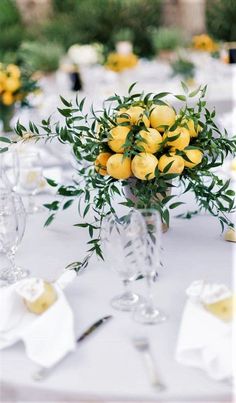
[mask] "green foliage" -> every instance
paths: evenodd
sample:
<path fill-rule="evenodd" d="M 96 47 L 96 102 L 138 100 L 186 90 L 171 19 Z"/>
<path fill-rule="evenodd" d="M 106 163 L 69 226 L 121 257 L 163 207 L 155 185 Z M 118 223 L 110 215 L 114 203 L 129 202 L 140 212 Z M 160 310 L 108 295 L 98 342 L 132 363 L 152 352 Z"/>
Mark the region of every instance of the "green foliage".
<path fill-rule="evenodd" d="M 185 58 L 179 57 L 178 59 L 171 63 L 172 73 L 173 76 L 179 75 L 180 76 L 184 79 L 190 79 L 194 77 L 195 75 L 195 67 L 194 63 L 189 60 Z"/>
<path fill-rule="evenodd" d="M 45 42 L 47 43 L 41 42 L 43 43 L 37 42 L 24 42 L 21 46 L 18 53 L 18 57 L 21 63 L 29 70 L 33 72 L 38 71 L 47 72 L 51 72 L 57 70 L 59 66 L 60 59 L 63 54 L 63 48 L 59 44 L 55 43 Z"/>
<path fill-rule="evenodd" d="M 149 33 L 149 29 L 159 26 L 161 6 L 161 0 L 77 0 L 73 1 L 67 0 L 62 2 L 59 0 L 54 0 L 54 18 L 43 27 L 42 35 L 50 40 L 58 40 L 63 44 L 66 49 L 74 43 L 80 43 L 84 44 L 88 43 L 97 42 L 104 44 L 107 49 L 107 52 L 112 50 L 119 34 L 123 30 L 129 30 L 134 40 L 134 44 L 135 50 L 138 55 L 152 55 L 153 49 Z"/>
<path fill-rule="evenodd" d="M 12 0 L 1 0 L 0 5 L 0 25 L 1 29 L 0 40 L 0 59 L 2 60 L 5 52 L 15 51 L 20 44 L 24 34 L 24 28 L 21 19 L 20 15 L 14 1 Z"/>
<path fill-rule="evenodd" d="M 114 42 L 125 41 L 133 42 L 134 41 L 134 37 L 133 32 L 128 28 L 124 28 L 126 29 L 122 29 L 116 33 L 115 34 L 113 38 Z"/>
<path fill-rule="evenodd" d="M 219 40 L 228 41 L 236 41 L 236 4 L 235 0 L 207 0 L 206 17 L 207 28 L 209 33 L 214 37 Z"/>
<path fill-rule="evenodd" d="M 175 50 L 179 47 L 183 46 L 184 44 L 183 36 L 181 31 L 177 28 L 169 27 L 170 28 L 164 27 L 160 27 L 159 29 L 155 30 L 152 31 L 152 38 L 153 46 L 157 53 L 163 50 L 165 51 L 166 50 L 171 51 Z"/>
<path fill-rule="evenodd" d="M 195 195 L 199 210 L 206 210 L 219 219 L 222 229 L 226 226 L 234 227 L 227 215 L 235 209 L 234 191 L 230 189 L 230 181 L 219 178 L 213 169 L 220 166 L 228 155 L 235 155 L 236 149 L 236 138 L 229 139 L 226 132 L 222 134 L 214 121 L 215 111 L 211 112 L 207 109 L 205 99 L 206 87 L 200 87 L 190 93 L 186 85 L 182 83 L 184 95 L 173 95 L 184 103 L 178 112 L 177 122 L 168 130 L 173 130 L 176 125 L 186 126 L 186 118 L 192 119 L 196 125 L 201 125 L 201 130 L 197 137 L 192 139 L 191 147 L 195 147 L 204 151 L 203 161 L 193 169 L 185 168 L 181 175 L 155 170 L 155 178 L 149 181 L 135 180 L 135 186 L 129 188 L 137 200 L 136 204 L 124 195 L 124 187 L 130 183 L 126 180 L 117 180 L 109 176 L 102 176 L 95 171 L 94 162 L 100 152 L 109 150 L 107 144 L 111 127 L 116 126 L 115 115 L 120 108 L 128 108 L 132 105 L 138 105 L 143 107 L 148 116 L 154 105 L 166 104 L 164 98 L 170 93 L 148 94 L 133 92 L 134 84 L 130 87 L 127 96 L 114 95 L 105 102 L 107 106 L 97 114 L 92 109 L 90 117 L 83 112 L 84 101 L 77 98 L 75 105 L 61 97 L 64 107 L 58 110 L 65 120 L 65 125 L 52 124 L 50 118 L 42 121 L 39 127 L 30 121 L 28 129 L 18 122 L 15 133 L 23 137 L 25 132 L 30 130 L 36 140 L 50 141 L 56 138 L 61 142 L 70 145 L 79 165 L 77 169 L 79 180 L 74 180 L 70 185 L 63 185 L 48 181 L 57 191 L 60 199 L 46 206 L 49 210 L 50 215 L 45 225 L 49 225 L 54 218 L 57 211 L 69 207 L 73 201 L 77 204 L 78 212 L 82 219 L 76 226 L 87 229 L 91 239 L 88 243 L 88 253 L 82 261 L 73 263 L 71 268 L 78 270 L 86 266 L 93 252 L 102 258 L 101 239 L 101 229 L 104 218 L 111 213 L 116 215 L 114 198 L 121 194 L 125 201 L 120 203 L 130 208 L 153 208 L 160 212 L 163 223 L 169 224 L 170 215 L 169 211 L 178 207 L 182 202 L 174 202 L 175 195 L 169 195 L 168 189 L 178 187 L 182 183 L 183 193 L 192 191 Z M 131 128 L 124 146 L 124 155 L 129 156 L 137 154 L 140 150 L 134 145 L 139 137 L 139 131 L 144 128 L 141 120 Z M 157 158 L 161 156 L 167 141 L 163 140 L 162 148 L 156 153 Z M 178 154 L 184 157 L 183 151 L 175 150 Z"/>

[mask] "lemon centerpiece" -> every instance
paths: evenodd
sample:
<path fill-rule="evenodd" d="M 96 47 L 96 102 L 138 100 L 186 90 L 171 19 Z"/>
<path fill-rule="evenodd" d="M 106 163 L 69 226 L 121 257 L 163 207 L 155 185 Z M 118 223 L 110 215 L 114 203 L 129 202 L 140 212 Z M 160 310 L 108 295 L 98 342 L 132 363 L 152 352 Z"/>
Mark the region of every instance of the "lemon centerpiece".
<path fill-rule="evenodd" d="M 78 162 L 77 170 L 82 180 L 65 185 L 47 180 L 57 191 L 58 195 L 64 197 L 46 205 L 49 211 L 49 215 L 46 225 L 50 224 L 54 218 L 57 210 L 64 210 L 74 203 L 78 203 L 82 221 L 76 225 L 82 228 L 87 228 L 90 236 L 88 252 L 82 261 L 73 263 L 70 267 L 78 271 L 87 264 L 94 252 L 102 258 L 101 237 L 101 228 L 104 218 L 108 213 L 116 214 L 117 199 L 128 208 L 151 208 L 159 211 L 164 225 L 169 225 L 170 212 L 182 204 L 180 191 L 184 192 L 193 191 L 200 210 L 205 210 L 219 219 L 222 228 L 233 228 L 233 223 L 228 215 L 234 208 L 234 192 L 230 187 L 230 181 L 217 176 L 215 168 L 223 164 L 225 158 L 230 155 L 234 156 L 236 151 L 236 137 L 229 138 L 226 132 L 221 132 L 215 121 L 215 111 L 210 111 L 205 99 L 206 87 L 200 87 L 193 91 L 188 89 L 182 82 L 183 94 L 172 94 L 165 92 L 154 94 L 134 91 L 135 85 L 131 85 L 126 95 L 122 96 L 116 94 L 104 102 L 104 108 L 96 113 L 93 109 L 91 115 L 84 111 L 84 100 L 76 100 L 76 104 L 61 97 L 64 107 L 58 109 L 65 120 L 64 124 L 51 125 L 50 119 L 44 120 L 39 127 L 30 122 L 28 129 L 18 122 L 16 133 L 24 139 L 24 135 L 30 131 L 37 141 L 41 139 L 48 141 L 56 137 L 59 141 L 70 145 Z M 130 189 L 131 197 L 125 191 L 132 181 L 133 185 Z"/>

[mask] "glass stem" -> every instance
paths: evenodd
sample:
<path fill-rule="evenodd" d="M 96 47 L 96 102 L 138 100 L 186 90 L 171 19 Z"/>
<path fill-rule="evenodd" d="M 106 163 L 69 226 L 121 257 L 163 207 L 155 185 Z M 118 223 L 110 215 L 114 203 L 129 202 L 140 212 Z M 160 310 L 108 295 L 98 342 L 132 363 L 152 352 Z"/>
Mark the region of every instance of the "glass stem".
<path fill-rule="evenodd" d="M 148 304 L 151 310 L 154 306 L 153 295 L 152 289 L 152 285 L 153 279 L 151 275 L 149 274 L 148 273 L 146 277 L 147 291 L 147 296 Z"/>
<path fill-rule="evenodd" d="M 15 252 L 13 251 L 11 251 L 7 253 L 7 256 L 9 260 L 11 265 L 11 269 L 13 272 L 17 270 L 17 267 L 15 261 Z"/>
<path fill-rule="evenodd" d="M 124 294 L 128 296 L 131 294 L 130 285 L 130 281 L 127 279 L 123 279 L 124 291 L 125 289 Z"/>
<path fill-rule="evenodd" d="M 35 205 L 34 196 L 35 195 L 31 194 L 28 196 L 28 207 L 29 211 L 33 211 Z"/>

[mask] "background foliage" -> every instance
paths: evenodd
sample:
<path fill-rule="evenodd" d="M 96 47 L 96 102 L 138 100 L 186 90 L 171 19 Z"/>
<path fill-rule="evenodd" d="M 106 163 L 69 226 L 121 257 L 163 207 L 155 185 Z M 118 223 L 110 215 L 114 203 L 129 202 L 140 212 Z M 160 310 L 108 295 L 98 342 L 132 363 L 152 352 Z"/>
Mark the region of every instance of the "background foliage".
<path fill-rule="evenodd" d="M 227 41 L 236 41 L 236 0 L 207 0 L 206 18 L 207 28 L 210 34 L 217 39 Z"/>

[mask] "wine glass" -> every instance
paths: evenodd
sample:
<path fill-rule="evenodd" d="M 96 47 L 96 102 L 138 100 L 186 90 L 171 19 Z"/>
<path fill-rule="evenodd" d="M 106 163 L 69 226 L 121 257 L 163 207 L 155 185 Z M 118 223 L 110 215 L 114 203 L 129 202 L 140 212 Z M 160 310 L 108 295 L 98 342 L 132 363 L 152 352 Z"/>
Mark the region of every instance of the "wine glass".
<path fill-rule="evenodd" d="M 3 156 L 3 167 L 5 175 L 7 182 L 11 188 L 11 189 L 15 191 L 19 180 L 20 171 L 19 166 L 19 158 L 17 150 L 13 148 L 10 148 Z"/>
<path fill-rule="evenodd" d="M 159 213 L 157 211 L 150 209 L 144 210 L 139 210 L 139 216 L 142 223 L 140 226 L 141 227 L 145 226 L 144 237 L 144 246 L 145 250 L 143 263 L 143 267 L 142 274 L 146 280 L 147 288 L 147 298 L 146 302 L 138 306 L 134 313 L 134 320 L 140 323 L 147 324 L 154 324 L 164 322 L 166 318 L 165 314 L 158 309 L 154 304 L 152 286 L 153 282 L 156 277 L 157 272 L 161 265 L 161 236 L 162 232 L 161 227 L 161 221 Z"/>
<path fill-rule="evenodd" d="M 22 239 L 25 231 L 26 215 L 24 207 L 21 198 L 16 194 L 12 192 L 7 192 L 0 195 L 0 248 L 10 261 L 10 267 L 5 269 L 0 272 L 0 281 L 9 284 L 11 284 L 15 282 L 28 276 L 29 272 L 15 265 L 15 254 Z"/>
<path fill-rule="evenodd" d="M 114 309 L 125 311 L 132 311 L 142 299 L 138 294 L 131 292 L 130 287 L 130 283 L 136 279 L 140 273 L 140 266 L 139 261 L 143 262 L 142 255 L 142 238 L 140 235 L 140 227 L 135 214 L 130 214 L 120 218 L 114 215 L 108 216 L 104 221 L 102 232 L 102 237 L 105 253 L 105 258 L 109 266 L 118 274 L 122 281 L 125 289 L 121 295 L 116 296 L 112 299 L 111 304 Z"/>
<path fill-rule="evenodd" d="M 30 214 L 40 212 L 44 210 L 43 206 L 36 204 L 35 199 L 36 194 L 39 192 L 41 185 L 43 181 L 43 172 L 41 159 L 39 153 L 35 152 L 31 152 L 22 156 L 20 162 L 20 185 L 23 189 L 28 195 L 28 206 L 26 212 Z"/>

